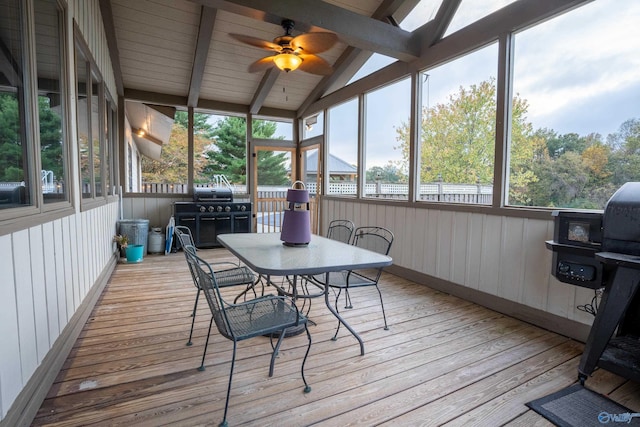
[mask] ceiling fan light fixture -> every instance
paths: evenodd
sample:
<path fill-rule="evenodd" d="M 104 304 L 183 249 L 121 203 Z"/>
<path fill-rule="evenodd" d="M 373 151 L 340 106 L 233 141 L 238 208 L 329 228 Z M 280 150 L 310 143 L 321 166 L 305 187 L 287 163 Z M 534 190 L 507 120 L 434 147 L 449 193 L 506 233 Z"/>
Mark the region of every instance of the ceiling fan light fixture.
<path fill-rule="evenodd" d="M 275 56 L 273 60 L 277 67 L 281 70 L 287 72 L 296 70 L 300 66 L 302 62 L 302 58 L 297 55 L 293 53 L 284 52 Z"/>

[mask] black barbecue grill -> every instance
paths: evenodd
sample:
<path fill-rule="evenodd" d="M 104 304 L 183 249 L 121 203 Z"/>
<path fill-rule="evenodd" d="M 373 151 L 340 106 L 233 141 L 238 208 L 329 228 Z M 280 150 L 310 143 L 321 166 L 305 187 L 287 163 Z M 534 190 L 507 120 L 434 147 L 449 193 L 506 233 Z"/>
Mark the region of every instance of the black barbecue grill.
<path fill-rule="evenodd" d="M 217 235 L 227 233 L 246 233 L 251 232 L 252 224 L 252 204 L 248 202 L 234 202 L 232 189 L 225 187 L 198 187 L 194 189 L 192 202 L 175 202 L 174 207 L 174 216 L 176 225 L 186 226 L 191 230 L 197 248 L 209 248 L 221 246 L 217 240 Z"/>
<path fill-rule="evenodd" d="M 562 282 L 594 289 L 604 288 L 601 301 L 587 340 L 579 367 L 579 379 L 582 384 L 594 370 L 598 366 L 629 379 L 640 382 L 640 292 L 636 292 L 640 286 L 640 182 L 630 182 L 623 185 L 608 201 L 603 212 L 575 212 L 567 211 L 555 212 L 554 240 L 546 242 L 547 247 L 553 251 L 552 274 Z"/>

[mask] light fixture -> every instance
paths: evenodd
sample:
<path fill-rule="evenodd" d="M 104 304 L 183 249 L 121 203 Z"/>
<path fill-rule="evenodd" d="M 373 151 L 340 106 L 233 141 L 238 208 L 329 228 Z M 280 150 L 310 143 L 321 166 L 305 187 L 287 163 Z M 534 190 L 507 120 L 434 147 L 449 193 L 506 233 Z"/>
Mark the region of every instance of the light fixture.
<path fill-rule="evenodd" d="M 303 61 L 301 57 L 293 53 L 289 52 L 285 50 L 281 53 L 275 56 L 273 60 L 277 67 L 281 70 L 287 72 L 292 71 L 297 69 Z"/>
<path fill-rule="evenodd" d="M 307 131 L 311 131 L 313 128 L 313 124 L 314 126 L 317 122 L 318 116 L 316 113 L 316 115 L 309 117 L 306 119 L 305 120 L 306 129 Z"/>

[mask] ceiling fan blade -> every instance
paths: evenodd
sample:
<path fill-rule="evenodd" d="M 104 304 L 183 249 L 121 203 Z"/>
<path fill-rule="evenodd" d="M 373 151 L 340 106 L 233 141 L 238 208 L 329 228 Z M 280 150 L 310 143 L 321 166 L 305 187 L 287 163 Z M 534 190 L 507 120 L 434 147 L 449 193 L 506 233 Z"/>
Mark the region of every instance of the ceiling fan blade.
<path fill-rule="evenodd" d="M 273 56 L 269 56 L 264 58 L 263 58 L 256 61 L 252 63 L 249 67 L 248 71 L 252 73 L 257 72 L 265 71 L 266 70 L 273 66 L 274 66 L 273 58 L 275 58 Z"/>
<path fill-rule="evenodd" d="M 230 33 L 229 36 L 243 43 L 260 48 L 279 52 L 283 49 L 280 45 L 264 40 L 254 37 L 240 34 L 236 34 Z"/>
<path fill-rule="evenodd" d="M 320 75 L 328 75 L 332 73 L 333 69 L 331 65 L 326 61 L 319 56 L 311 55 L 300 54 L 300 56 L 303 60 L 298 69 L 304 71 L 308 73 Z"/>
<path fill-rule="evenodd" d="M 338 40 L 336 34 L 328 32 L 314 32 L 310 33 L 307 33 L 296 36 L 290 43 L 293 49 L 301 49 L 303 54 L 314 54 L 326 51 L 332 47 Z"/>

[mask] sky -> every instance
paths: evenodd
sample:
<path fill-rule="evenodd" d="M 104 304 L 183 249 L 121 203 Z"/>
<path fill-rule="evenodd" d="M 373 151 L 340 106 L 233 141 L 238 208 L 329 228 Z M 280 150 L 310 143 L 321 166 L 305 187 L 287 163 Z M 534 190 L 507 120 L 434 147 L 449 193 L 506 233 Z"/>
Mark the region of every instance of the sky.
<path fill-rule="evenodd" d="M 529 102 L 528 118 L 535 128 L 550 128 L 561 134 L 574 133 L 585 135 L 595 132 L 604 136 L 616 131 L 625 119 L 640 118 L 640 0 L 598 0 L 517 34 L 515 40 L 514 91 Z M 464 58 L 427 71 L 429 76 L 422 99 L 431 106 L 447 101 L 450 94 L 457 92 L 460 86 L 467 87 L 497 75 L 497 44 L 483 49 Z M 368 147 L 366 168 L 376 165 L 383 166 L 390 160 L 400 159 L 400 152 L 391 148 L 397 145 L 394 128 L 408 119 L 409 112 L 403 85 L 397 85 L 385 96 L 383 105 L 369 111 L 367 133 Z M 513 1 L 511 0 L 463 0 L 447 34 Z M 349 131 L 341 135 L 338 131 L 331 135 L 329 152 L 355 164 L 355 151 Z M 356 76 L 357 79 L 394 61 L 375 54 Z M 422 16 L 432 15 L 439 2 L 425 0 L 420 6 Z M 402 22 L 400 26 L 411 31 L 419 22 Z M 344 128 L 351 128 L 352 117 L 347 114 L 344 118 Z M 337 114 L 332 120 L 333 125 L 339 119 Z"/>

